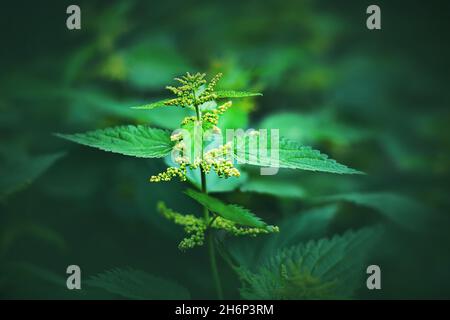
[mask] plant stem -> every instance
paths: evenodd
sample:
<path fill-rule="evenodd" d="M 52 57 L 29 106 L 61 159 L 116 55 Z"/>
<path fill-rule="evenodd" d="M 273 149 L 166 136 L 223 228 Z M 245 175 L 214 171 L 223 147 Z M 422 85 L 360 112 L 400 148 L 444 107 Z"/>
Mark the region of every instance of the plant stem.
<path fill-rule="evenodd" d="M 217 265 L 216 257 L 214 240 L 213 235 L 209 230 L 207 230 L 206 237 L 207 244 L 211 271 L 218 299 L 221 300 L 223 299 L 223 293 Z M 206 176 L 200 166 L 201 184 L 201 191 L 207 195 L 207 189 Z M 207 223 L 209 220 L 209 211 L 206 206 L 203 205 L 205 222 Z M 199 107 L 195 106 L 197 121 L 200 121 L 201 117 Z M 202 134 L 201 141 L 201 156 L 203 159 L 203 132 L 200 133 Z"/>
<path fill-rule="evenodd" d="M 208 229 L 206 234 L 210 265 L 218 299 L 221 300 L 223 299 L 223 293 L 217 265 L 216 257 L 214 240 L 213 235 Z M 202 183 L 202 192 L 207 193 L 206 188 L 206 182 L 205 175 L 203 171 L 201 171 Z M 206 221 L 210 220 L 209 219 L 209 213 L 208 209 L 204 206 L 204 216 Z"/>

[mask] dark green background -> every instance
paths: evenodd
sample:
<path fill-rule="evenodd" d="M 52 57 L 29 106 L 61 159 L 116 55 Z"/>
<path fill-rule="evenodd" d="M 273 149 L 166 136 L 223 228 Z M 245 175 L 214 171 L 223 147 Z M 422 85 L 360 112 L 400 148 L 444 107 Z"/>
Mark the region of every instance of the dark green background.
<path fill-rule="evenodd" d="M 430 221 L 418 233 L 395 228 L 385 240 L 384 253 L 370 262 L 382 265 L 383 289 L 379 292 L 361 291 L 356 298 L 450 298 L 449 198 L 448 193 L 450 132 L 449 91 L 449 4 L 443 1 L 375 1 L 382 9 L 382 31 L 368 31 L 365 25 L 367 1 L 78 1 L 82 14 L 82 30 L 70 31 L 65 27 L 67 1 L 20 1 L 2 2 L 0 12 L 0 136 L 2 193 L 12 181 L 30 181 L 37 155 L 67 152 L 32 183 L 5 198 L 0 206 L 0 298 L 116 298 L 93 290 L 80 295 L 47 280 L 56 274 L 64 278 L 68 264 L 78 264 L 82 269 L 83 279 L 108 269 L 129 266 L 176 281 L 189 289 L 193 298 L 214 298 L 205 248 L 182 253 L 176 247 L 182 236 L 181 229 L 162 219 L 155 210 L 158 199 L 183 212 L 195 212 L 200 209 L 182 193 L 185 186 L 179 183 L 150 184 L 147 178 L 165 168 L 163 161 L 128 158 L 71 144 L 52 136 L 54 132 L 79 132 L 120 124 L 147 123 L 168 128 L 177 121 L 172 112 L 131 111 L 126 107 L 168 96 L 163 87 L 172 83 L 172 78 L 187 71 L 224 72 L 223 88 L 263 91 L 263 97 L 238 104 L 237 124 L 256 128 L 267 116 L 283 112 L 310 113 L 320 127 L 305 141 L 339 161 L 369 174 L 365 176 L 337 176 L 320 173 L 282 172 L 278 178 L 298 184 L 314 197 L 346 192 L 394 192 L 414 199 L 423 206 Z M 307 200 L 286 200 L 267 195 L 233 192 L 220 198 L 245 205 L 274 225 L 285 216 L 314 206 Z M 369 209 L 339 202 L 340 217 L 329 234 L 372 223 L 380 217 Z M 238 298 L 239 279 L 220 262 L 227 297 Z M 340 125 L 333 134 L 319 134 L 333 123 Z M 322 122 L 319 111 L 331 112 L 332 118 Z M 251 108 L 250 121 L 244 115 Z"/>

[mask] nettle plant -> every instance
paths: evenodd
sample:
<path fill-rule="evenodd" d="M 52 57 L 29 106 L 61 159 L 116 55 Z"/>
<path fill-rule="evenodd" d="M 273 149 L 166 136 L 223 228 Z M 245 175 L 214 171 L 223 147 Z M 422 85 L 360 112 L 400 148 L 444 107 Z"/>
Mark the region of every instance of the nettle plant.
<path fill-rule="evenodd" d="M 360 172 L 338 163 L 318 151 L 278 136 L 278 130 L 271 130 L 270 140 L 267 136 L 267 130 L 227 130 L 225 142 L 219 124 L 220 118 L 232 105 L 231 99 L 258 96 L 263 94 L 249 92 L 216 90 L 216 86 L 222 75 L 219 73 L 208 82 L 204 73 L 188 74 L 175 79 L 180 85 L 167 87 L 176 97 L 137 107 L 139 109 L 174 108 L 188 108 L 193 114 L 183 119 L 178 129 L 172 132 L 142 125 L 129 125 L 75 134 L 58 134 L 58 136 L 84 145 L 115 153 L 142 158 L 161 158 L 169 156 L 171 165 L 163 172 L 153 175 L 148 179 L 152 183 L 160 183 L 177 178 L 182 181 L 188 181 L 191 173 L 197 170 L 200 174 L 200 183 L 195 185 L 198 190 L 188 189 L 185 193 L 203 207 L 203 215 L 182 214 L 174 211 L 161 202 L 157 206 L 159 212 L 166 218 L 183 227 L 187 235 L 179 244 L 181 251 L 207 243 L 213 277 L 219 299 L 223 297 L 215 253 L 215 230 L 222 230 L 234 236 L 252 236 L 280 232 L 279 228 L 268 224 L 247 209 L 235 204 L 227 204 L 208 194 L 207 176 L 213 172 L 220 178 L 240 177 L 239 165 L 243 164 L 260 166 L 268 175 L 276 173 L 279 168 L 298 169 L 343 174 L 356 174 Z"/>

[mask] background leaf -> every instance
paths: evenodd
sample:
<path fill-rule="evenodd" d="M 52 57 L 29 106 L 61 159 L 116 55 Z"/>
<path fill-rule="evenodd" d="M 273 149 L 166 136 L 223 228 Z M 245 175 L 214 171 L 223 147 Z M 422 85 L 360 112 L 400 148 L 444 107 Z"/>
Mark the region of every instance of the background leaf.
<path fill-rule="evenodd" d="M 300 199 L 305 196 L 305 191 L 302 187 L 297 184 L 285 181 L 277 181 L 272 177 L 270 178 L 261 178 L 251 179 L 243 184 L 240 188 L 240 191 L 245 192 L 251 192 L 258 193 L 267 194 L 275 196 L 282 198 L 295 198 Z"/>
<path fill-rule="evenodd" d="M 171 39 L 160 37 L 149 37 L 147 35 L 125 50 L 121 51 L 124 67 L 126 71 L 125 80 L 137 89 L 161 88 L 171 83 L 175 77 L 192 68 L 187 60 L 186 62 L 185 56 L 178 53 L 176 46 Z"/>
<path fill-rule="evenodd" d="M 121 269 L 118 268 L 96 275 L 86 282 L 90 286 L 100 288 L 112 293 L 117 294 L 123 297 L 131 299 L 148 300 L 160 300 L 158 299 L 179 300 L 190 299 L 190 293 L 184 288 L 172 281 L 160 278 L 146 273 L 142 271 L 129 268 L 130 269 Z"/>
<path fill-rule="evenodd" d="M 54 153 L 43 155 L 30 157 L 11 159 L 2 164 L 2 173 L 0 177 L 0 200 L 3 200 L 12 194 L 21 190 L 31 183 L 41 175 L 58 160 L 66 154 L 64 153 Z"/>
<path fill-rule="evenodd" d="M 134 109 L 142 109 L 149 110 L 162 107 L 170 107 L 165 104 L 170 99 L 164 99 L 166 100 L 162 100 L 158 101 L 143 105 L 139 106 L 131 107 Z"/>
<path fill-rule="evenodd" d="M 360 206 L 368 207 L 377 211 L 392 221 L 405 228 L 411 230 L 418 230 L 425 227 L 428 220 L 429 221 L 427 215 L 430 211 L 422 205 L 414 200 L 398 194 L 385 192 L 381 192 L 379 193 L 352 193 L 335 195 L 319 198 L 323 201 L 341 201 L 350 202 Z"/>
<path fill-rule="evenodd" d="M 242 91 L 226 90 L 222 90 L 220 91 L 215 91 L 215 93 L 219 99 L 222 98 L 240 98 L 256 96 L 262 96 L 262 94 L 260 93 L 250 92 Z"/>
<path fill-rule="evenodd" d="M 267 117 L 259 124 L 259 128 L 274 129 L 279 129 L 281 135 L 291 140 L 296 141 L 302 144 L 316 144 L 320 142 L 326 142 L 341 145 L 348 145 L 360 141 L 369 137 L 369 132 L 366 130 L 349 126 L 342 123 L 328 109 L 305 113 L 284 112 L 273 114 Z"/>

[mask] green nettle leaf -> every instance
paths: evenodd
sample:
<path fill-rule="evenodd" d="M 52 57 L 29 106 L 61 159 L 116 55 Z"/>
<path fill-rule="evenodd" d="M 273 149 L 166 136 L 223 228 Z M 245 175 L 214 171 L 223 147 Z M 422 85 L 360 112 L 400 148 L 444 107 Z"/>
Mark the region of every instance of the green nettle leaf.
<path fill-rule="evenodd" d="M 341 174 L 363 174 L 363 173 L 339 163 L 319 151 L 307 146 L 302 146 L 296 142 L 284 138 L 280 138 L 278 148 L 267 148 L 270 154 L 260 157 L 260 148 L 249 148 L 249 144 L 246 140 L 245 149 L 243 150 L 238 150 L 239 146 L 236 147 L 234 153 L 237 161 L 253 165 L 296 169 L 334 173 Z M 276 161 L 276 154 L 278 151 L 278 161 Z"/>
<path fill-rule="evenodd" d="M 149 110 L 162 107 L 167 107 L 167 105 L 165 103 L 171 99 L 166 99 L 164 100 L 157 101 L 152 103 L 139 106 L 132 107 L 132 109 L 144 109 Z"/>
<path fill-rule="evenodd" d="M 224 90 L 222 91 L 216 91 L 214 92 L 220 100 L 220 98 L 239 98 L 257 96 L 262 96 L 262 93 L 247 92 L 243 91 Z"/>
<path fill-rule="evenodd" d="M 97 275 L 88 280 L 87 284 L 92 287 L 97 287 L 129 299 L 150 300 L 171 299 L 178 300 L 190 299 L 190 294 L 185 288 L 170 280 L 163 279 L 152 275 L 142 271 L 129 268 L 125 269 L 117 268 Z"/>
<path fill-rule="evenodd" d="M 141 125 L 137 126 L 128 125 L 87 132 L 88 133 L 68 134 L 57 134 L 57 136 L 77 143 L 107 151 L 135 157 L 148 158 L 156 158 L 163 157 L 170 153 L 174 144 L 170 139 L 170 132 L 165 130 L 146 127 Z"/>
<path fill-rule="evenodd" d="M 369 137 L 371 133 L 365 129 L 350 127 L 338 121 L 333 113 L 328 109 L 307 113 L 301 113 L 285 112 L 272 114 L 265 118 L 259 125 L 260 128 L 278 128 L 284 137 L 305 144 L 314 144 L 320 142 L 330 142 L 339 145 L 348 145 L 360 141 Z"/>
<path fill-rule="evenodd" d="M 280 167 L 313 171 L 317 171 L 341 174 L 362 174 L 362 172 L 355 170 L 337 162 L 319 151 L 306 146 L 302 146 L 295 142 L 284 139 L 281 139 L 279 149 Z"/>
<path fill-rule="evenodd" d="M 277 168 L 287 168 L 345 174 L 359 174 L 363 173 L 339 163 L 318 151 L 282 137 L 274 144 L 270 138 L 267 146 L 259 145 L 263 138 L 258 131 L 243 136 L 244 140 L 237 134 L 235 147 L 217 138 L 222 130 L 243 127 L 248 121 L 248 113 L 252 105 L 241 105 L 242 109 L 231 108 L 227 118 L 227 111 L 232 105 L 231 100 L 219 105 L 216 100 L 260 96 L 261 93 L 229 90 L 215 91 L 216 86 L 223 74 L 219 73 L 207 81 L 205 73 L 188 73 L 176 79 L 177 85 L 165 87 L 174 95 L 173 99 L 156 101 L 149 104 L 133 107 L 133 109 L 153 110 L 148 119 L 152 123 L 168 129 L 178 126 L 184 130 L 171 135 L 170 131 L 141 125 L 135 126 L 130 125 L 74 134 L 56 134 L 61 138 L 106 151 L 143 158 L 159 158 L 168 156 L 174 148 L 178 153 L 176 157 L 166 158 L 169 167 L 148 179 L 151 183 L 166 182 L 178 177 L 181 181 L 189 180 L 203 192 L 188 189 L 185 193 L 200 204 L 206 213 L 204 217 L 176 212 L 159 202 L 158 209 L 163 217 L 183 227 L 186 236 L 179 244 L 180 249 L 185 250 L 208 243 L 210 252 L 217 245 L 221 245 L 221 241 L 210 241 L 216 234 L 208 232 L 211 228 L 224 231 L 234 236 L 251 236 L 279 232 L 279 227 L 268 225 L 260 218 L 247 209 L 237 205 L 225 203 L 205 192 L 222 192 L 241 187 L 241 191 L 264 193 L 286 198 L 304 198 L 304 190 L 296 184 L 259 179 L 245 183 L 246 177 L 233 162 L 232 155 L 240 163 Z M 322 238 L 337 213 L 336 204 L 319 210 L 285 218 L 283 223 L 288 231 L 286 235 L 272 238 L 268 243 L 260 242 L 247 261 L 269 259 L 262 265 L 242 263 L 240 267 L 234 267 L 241 277 L 243 284 L 241 297 L 253 299 L 286 299 L 350 297 L 359 285 L 363 258 L 374 238 L 374 229 L 366 229 L 327 239 L 322 239 L 297 245 L 299 241 Z M 191 296 L 186 289 L 171 281 L 134 269 L 114 269 L 97 275 L 86 282 L 87 286 L 103 289 L 110 293 L 133 299 L 186 299 Z M 141 47 L 135 54 L 129 54 L 124 64 L 134 67 L 118 76 L 132 81 L 137 88 L 151 87 L 158 82 L 153 76 L 159 64 L 146 65 L 145 52 Z M 86 94 L 86 99 L 99 106 L 99 110 L 109 110 L 110 100 L 94 95 Z M 194 133 L 197 126 L 207 131 L 211 128 L 207 135 L 190 135 L 200 148 L 195 148 L 184 132 Z M 110 111 L 117 115 L 128 116 L 130 109 L 122 109 L 118 103 Z M 211 267 L 216 281 L 218 277 L 215 257 L 211 254 Z M 218 298 L 222 297 L 220 279 L 216 283 Z M 190 154 L 192 149 L 199 151 L 193 159 Z M 282 250 L 278 248 L 295 244 L 293 248 Z M 225 258 L 228 251 L 221 250 Z M 163 79 L 167 72 L 160 72 Z M 169 108 L 164 106 L 175 106 L 180 108 Z M 222 184 L 215 181 L 227 181 Z"/>
<path fill-rule="evenodd" d="M 49 154 L 23 158 L 25 159 L 11 159 L 2 164 L 2 172 L 0 176 L 0 200 L 3 200 L 12 194 L 21 190 L 31 183 L 41 175 L 59 159 L 64 156 L 64 153 L 55 153 L 53 154 Z"/>
<path fill-rule="evenodd" d="M 425 207 L 416 201 L 405 196 L 393 193 L 382 192 L 378 193 L 352 193 L 335 195 L 319 198 L 319 200 L 326 201 L 344 201 L 353 203 L 357 205 L 367 207 L 377 211 L 399 225 L 407 229 L 413 230 L 417 230 L 426 225 L 427 220 L 430 209 Z"/>
<path fill-rule="evenodd" d="M 254 273 L 243 267 L 238 268 L 243 286 L 240 291 L 243 298 L 250 299 L 339 299 L 351 297 L 359 286 L 364 283 L 361 278 L 366 267 L 365 260 L 367 253 L 372 247 L 379 234 L 379 228 L 361 229 L 356 232 L 350 231 L 340 236 L 335 236 L 330 239 L 324 238 L 317 241 L 311 241 L 286 249 L 281 250 L 274 256 L 268 259 L 265 264 Z"/>
<path fill-rule="evenodd" d="M 305 190 L 297 184 L 292 183 L 285 181 L 273 181 L 273 179 L 264 179 L 258 178 L 256 179 L 250 180 L 245 183 L 240 187 L 240 191 L 245 192 L 251 192 L 271 195 L 283 198 L 295 198 L 299 199 L 305 197 Z"/>
<path fill-rule="evenodd" d="M 192 198 L 198 202 L 202 205 L 206 207 L 211 211 L 228 220 L 232 221 L 241 225 L 246 226 L 258 228 L 264 228 L 268 227 L 266 223 L 262 221 L 259 217 L 255 216 L 253 213 L 246 209 L 237 205 L 226 204 L 221 201 L 206 194 L 195 191 L 189 188 L 185 193 Z"/>
<path fill-rule="evenodd" d="M 267 258 L 276 254 L 280 249 L 293 246 L 305 241 L 316 240 L 324 238 L 338 213 L 337 204 L 332 204 L 326 206 L 315 208 L 292 214 L 283 218 L 278 224 L 279 228 L 283 232 L 275 233 L 263 240 L 242 242 L 240 241 L 229 241 L 227 249 L 239 265 L 243 265 L 248 269 L 252 270 L 264 263 Z"/>
<path fill-rule="evenodd" d="M 291 246 L 307 240 L 319 239 L 325 236 L 327 232 L 338 213 L 337 204 L 331 204 L 325 206 L 311 209 L 295 214 L 289 216 L 283 219 L 278 225 L 283 232 L 275 234 L 269 238 L 266 239 L 261 255 L 264 256 L 273 255 L 279 248 L 283 248 L 287 246 Z"/>

